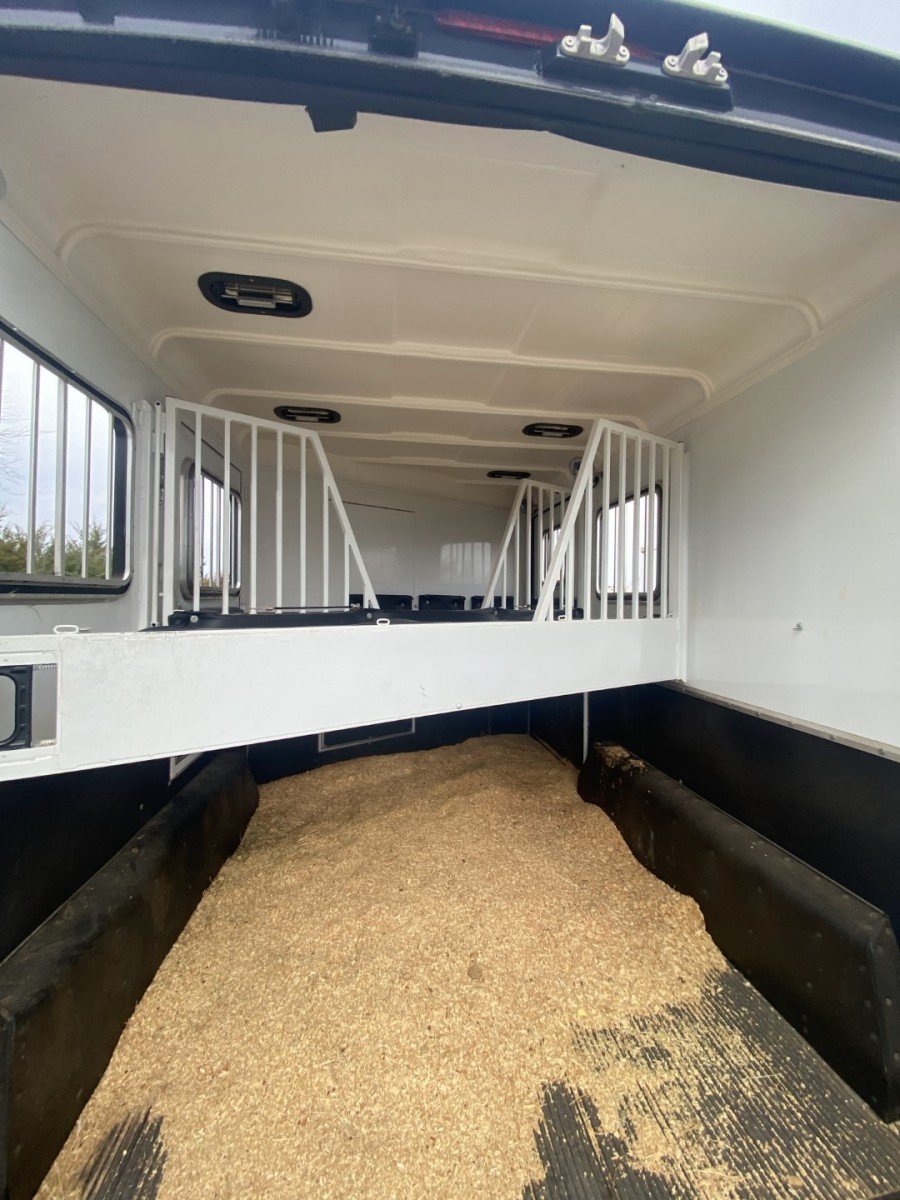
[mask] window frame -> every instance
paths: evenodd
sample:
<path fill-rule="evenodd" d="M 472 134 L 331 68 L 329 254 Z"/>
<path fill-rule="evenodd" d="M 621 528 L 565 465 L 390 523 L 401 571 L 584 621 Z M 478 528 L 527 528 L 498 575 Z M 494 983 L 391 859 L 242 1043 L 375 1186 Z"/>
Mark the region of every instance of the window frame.
<path fill-rule="evenodd" d="M 194 458 L 186 457 L 182 463 L 181 478 L 181 542 L 179 586 L 182 602 L 190 606 L 193 602 L 193 551 L 194 491 L 193 482 L 196 469 Z M 229 580 L 229 600 L 239 600 L 243 581 L 243 473 L 232 461 L 231 470 L 240 474 L 240 487 L 230 487 L 230 511 L 236 507 L 237 519 L 237 537 L 232 536 L 230 549 L 238 567 L 236 583 L 233 576 Z M 222 599 L 222 586 L 201 585 L 200 592 L 201 608 L 204 600 Z M 224 494 L 224 480 L 201 464 L 201 491 L 204 476 L 219 486 Z M 218 456 L 219 451 L 204 439 L 202 446 Z"/>
<path fill-rule="evenodd" d="M 111 531 L 112 535 L 111 570 L 116 578 L 107 579 L 5 572 L 0 574 L 0 602 L 19 601 L 23 598 L 60 600 L 85 598 L 94 599 L 111 599 L 126 594 L 133 580 L 134 464 L 134 423 L 128 410 L 0 316 L 0 339 L 11 344 L 33 361 L 37 368 L 44 367 L 106 410 L 110 414 L 114 452 Z"/>
<path fill-rule="evenodd" d="M 655 569 L 656 585 L 649 597 L 654 603 L 662 598 L 662 530 L 663 488 L 658 482 L 652 486 L 657 498 L 656 542 Z M 603 592 L 597 585 L 601 562 L 602 532 L 602 521 L 604 510 L 601 506 L 596 509 L 595 520 L 594 555 L 595 567 L 595 596 L 599 602 L 616 602 L 618 590 Z M 634 590 L 622 592 L 622 602 L 634 602 Z M 638 603 L 648 600 L 648 592 L 645 590 L 636 592 Z M 624 497 L 624 504 L 635 501 L 634 491 Z M 649 486 L 638 493 L 639 498 L 650 495 L 651 489 Z M 619 498 L 609 504 L 609 511 L 619 507 L 621 502 Z"/>

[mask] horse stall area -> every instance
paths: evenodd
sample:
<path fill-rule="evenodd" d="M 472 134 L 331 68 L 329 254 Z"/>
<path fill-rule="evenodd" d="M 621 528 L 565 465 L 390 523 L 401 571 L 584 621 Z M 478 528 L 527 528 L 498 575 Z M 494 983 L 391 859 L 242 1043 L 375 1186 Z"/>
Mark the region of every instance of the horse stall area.
<path fill-rule="evenodd" d="M 895 1200 L 900 1194 L 900 633 L 893 596 L 900 585 L 900 161 L 897 57 L 688 4 L 630 0 L 590 28 L 571 4 L 388 7 L 374 2 L 0 5 L 0 1199 L 221 1200 L 235 1196 L 516 1200 Z"/>

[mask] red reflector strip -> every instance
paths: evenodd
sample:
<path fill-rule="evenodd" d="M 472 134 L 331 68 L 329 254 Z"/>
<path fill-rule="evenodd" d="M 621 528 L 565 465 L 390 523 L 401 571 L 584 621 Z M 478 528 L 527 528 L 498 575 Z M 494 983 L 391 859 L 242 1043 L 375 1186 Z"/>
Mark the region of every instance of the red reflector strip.
<path fill-rule="evenodd" d="M 528 22 L 522 22 L 478 15 L 451 9 L 444 9 L 433 14 L 436 22 L 441 28 L 451 32 L 464 33 L 522 45 L 539 47 L 558 43 L 567 31 L 554 29 Z"/>

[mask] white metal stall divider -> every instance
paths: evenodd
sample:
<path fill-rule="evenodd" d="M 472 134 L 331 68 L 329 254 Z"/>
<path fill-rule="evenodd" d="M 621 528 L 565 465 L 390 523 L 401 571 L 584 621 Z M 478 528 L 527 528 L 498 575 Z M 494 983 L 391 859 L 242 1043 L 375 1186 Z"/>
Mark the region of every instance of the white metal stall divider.
<path fill-rule="evenodd" d="M 505 530 L 496 554 L 482 603 L 482 608 L 492 607 L 499 595 L 501 607 L 506 607 L 510 579 L 514 608 L 530 607 L 541 586 L 548 564 L 544 560 L 544 538 L 547 534 L 550 547 L 554 544 L 554 532 L 560 528 L 570 493 L 563 488 L 533 480 L 523 480 L 517 489 Z M 544 528 L 545 513 L 548 524 Z"/>
<path fill-rule="evenodd" d="M 683 519 L 680 491 L 683 473 L 683 448 L 680 444 L 601 419 L 593 425 L 543 581 L 533 617 L 537 621 L 552 620 L 557 587 L 561 615 L 571 619 L 577 598 L 581 600 L 584 619 L 617 620 L 632 619 L 674 616 L 679 608 L 678 593 L 683 580 L 680 532 Z M 580 570 L 576 575 L 576 556 L 580 557 Z M 580 597 L 575 593 L 580 574 Z"/>
<path fill-rule="evenodd" d="M 322 501 L 322 539 L 319 555 L 322 582 L 321 607 L 329 608 L 332 600 L 329 570 L 330 512 L 332 505 L 342 541 L 342 585 L 336 607 L 349 606 L 351 561 L 361 578 L 364 606 L 378 608 L 377 599 L 320 438 L 314 430 L 283 426 L 272 421 L 167 397 L 164 418 L 164 446 L 158 446 L 162 422 L 157 421 L 156 458 L 152 479 L 158 495 L 160 474 L 162 478 L 162 589 L 156 593 L 152 622 L 162 624 L 167 614 L 182 607 L 178 567 L 181 549 L 177 524 L 179 478 L 178 443 L 179 420 L 189 417 L 194 469 L 192 478 L 185 486 L 185 497 L 189 487 L 193 501 L 192 546 L 188 586 L 192 609 L 199 610 L 204 597 L 217 596 L 216 607 L 227 615 L 231 606 L 234 562 L 231 515 L 233 432 L 249 432 L 249 577 L 247 611 L 254 615 L 258 610 L 259 576 L 260 479 L 259 452 L 260 432 L 272 435 L 275 447 L 274 533 L 275 537 L 274 588 L 275 610 L 287 607 L 302 609 L 311 607 L 308 584 L 312 545 L 308 536 L 308 457 L 310 452 L 321 473 Z M 222 428 L 222 501 L 210 534 L 221 576 L 215 587 L 203 582 L 203 423 Z M 285 605 L 285 448 L 292 443 L 299 448 L 299 499 L 296 509 L 296 535 L 292 540 L 299 572 L 298 603 Z M 153 561 L 158 561 L 159 522 L 153 519 Z"/>

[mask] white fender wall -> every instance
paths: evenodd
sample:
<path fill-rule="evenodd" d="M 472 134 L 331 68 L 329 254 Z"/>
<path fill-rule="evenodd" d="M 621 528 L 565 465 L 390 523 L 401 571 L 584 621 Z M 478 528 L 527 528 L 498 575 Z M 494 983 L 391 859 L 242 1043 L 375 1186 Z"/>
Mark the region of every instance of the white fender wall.
<path fill-rule="evenodd" d="M 689 449 L 689 589 L 686 684 L 726 698 L 895 747 L 900 746 L 900 295 L 895 294 L 809 354 L 673 434 Z"/>

